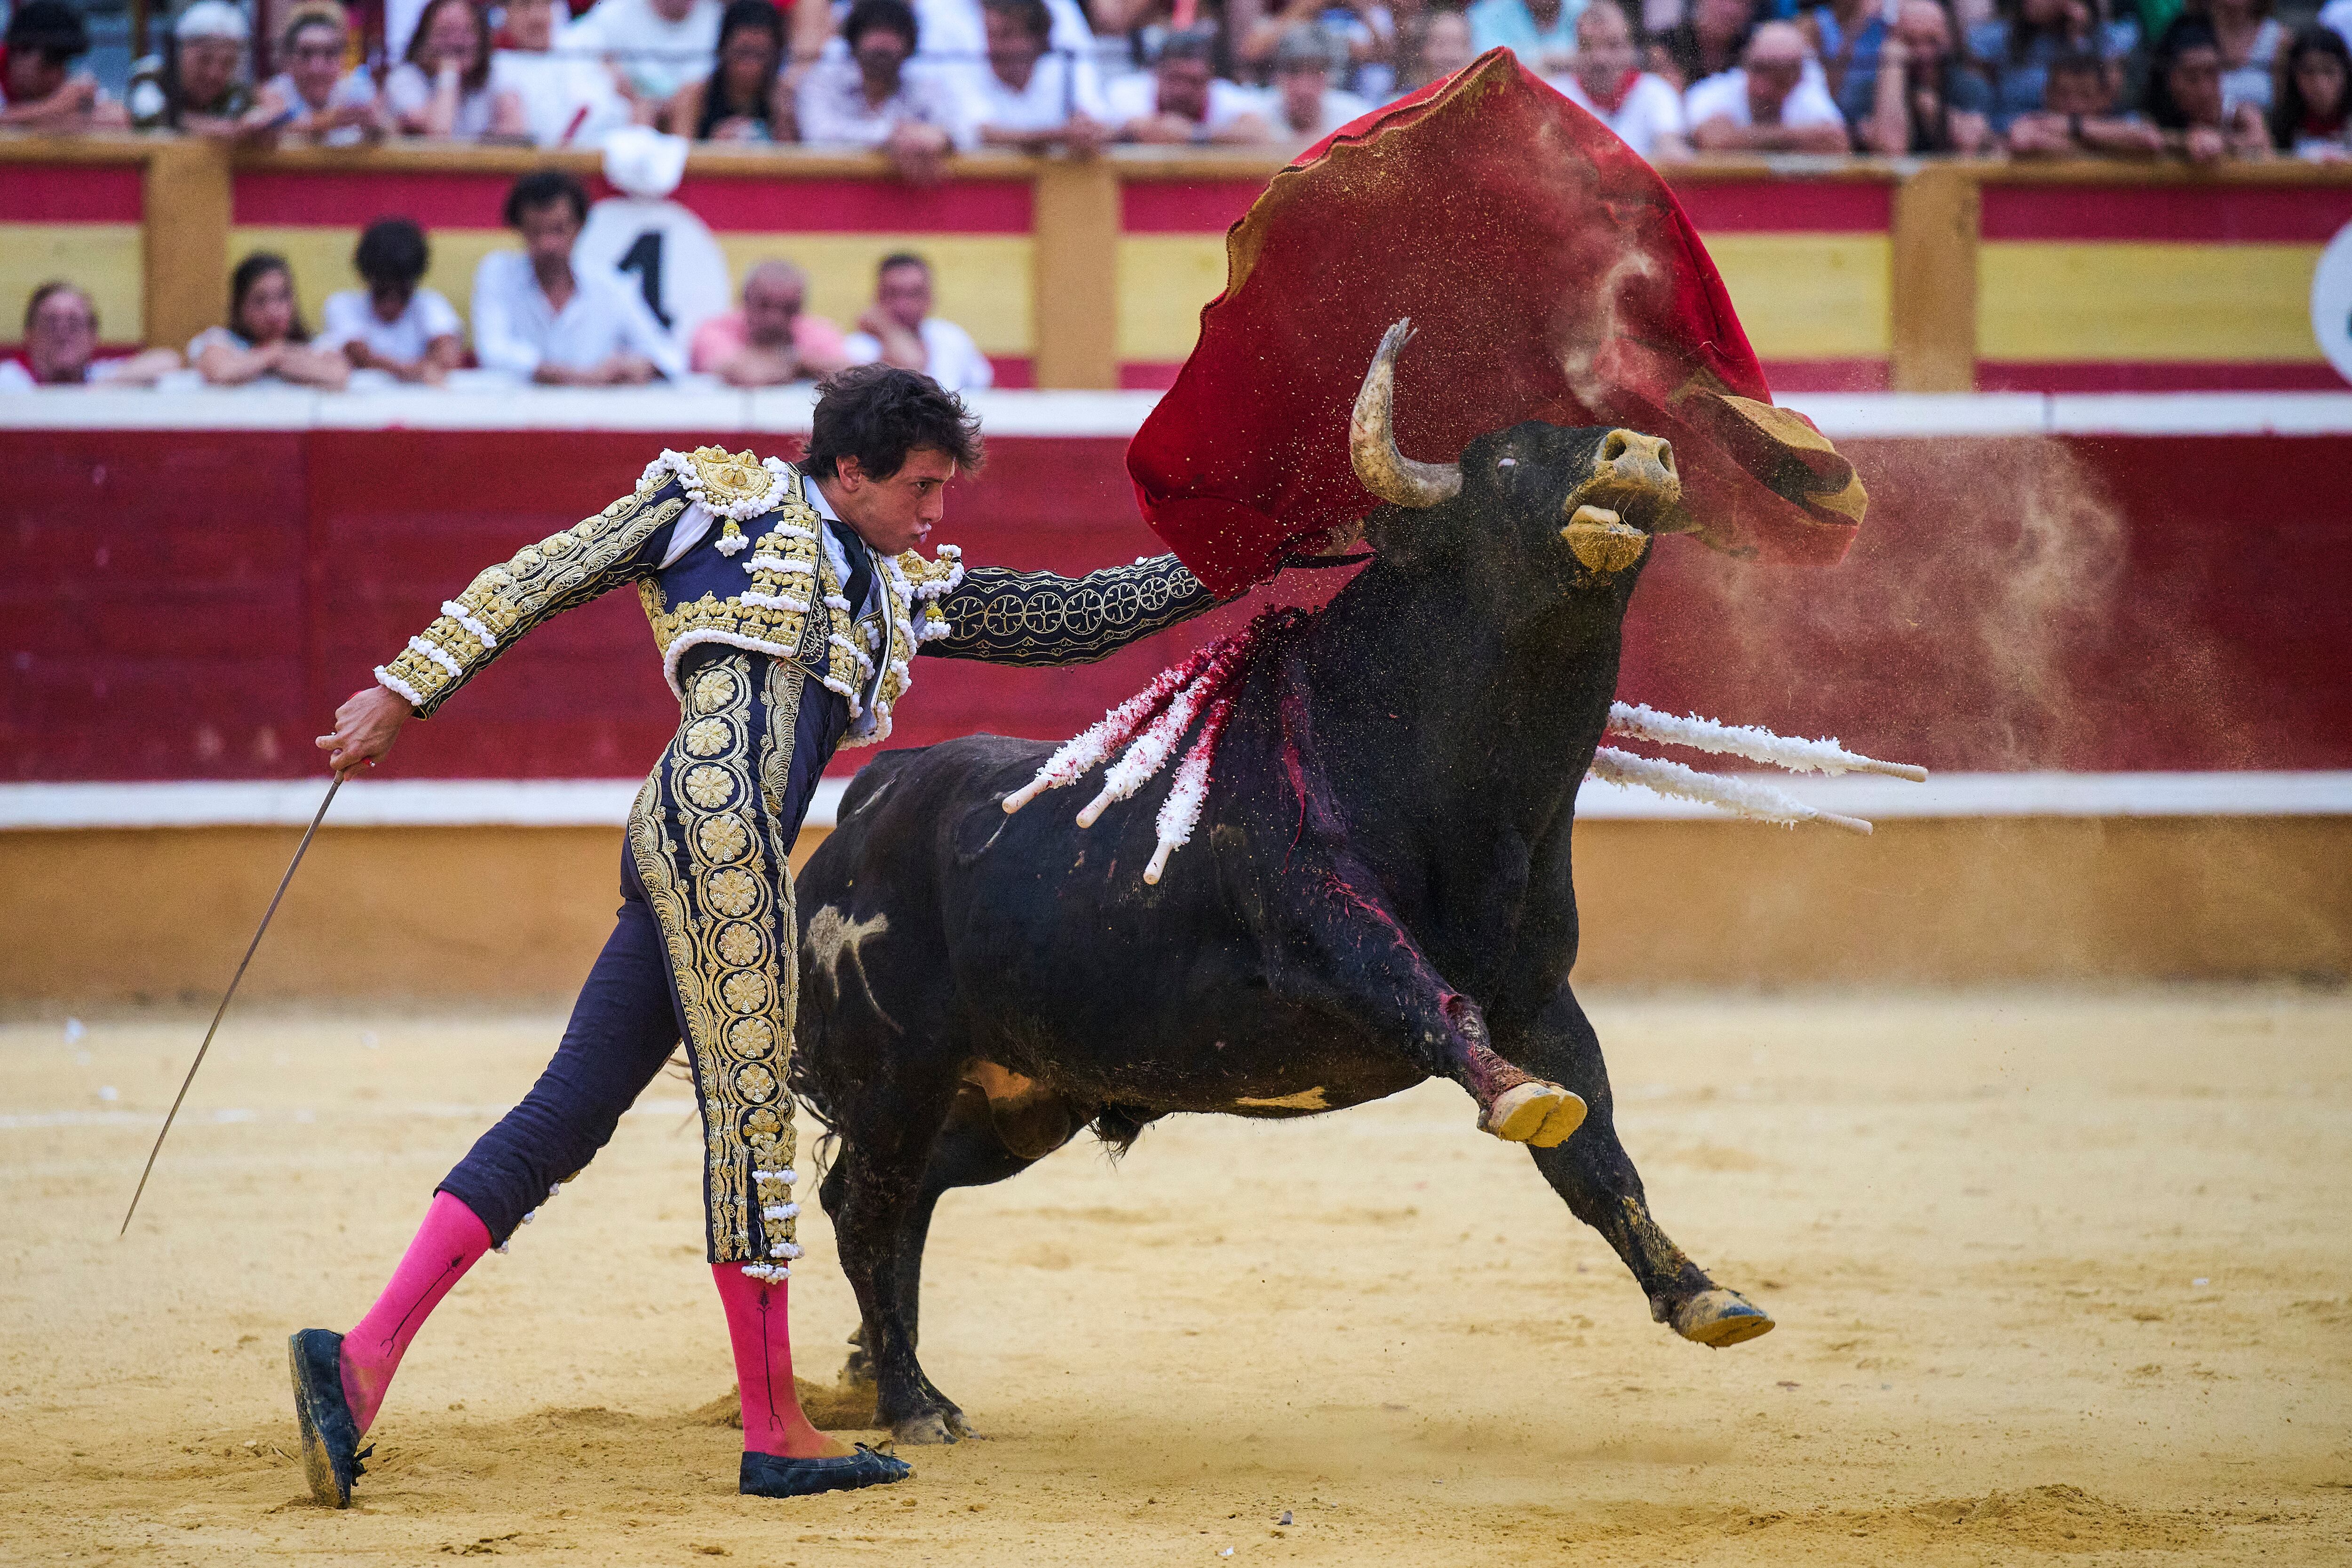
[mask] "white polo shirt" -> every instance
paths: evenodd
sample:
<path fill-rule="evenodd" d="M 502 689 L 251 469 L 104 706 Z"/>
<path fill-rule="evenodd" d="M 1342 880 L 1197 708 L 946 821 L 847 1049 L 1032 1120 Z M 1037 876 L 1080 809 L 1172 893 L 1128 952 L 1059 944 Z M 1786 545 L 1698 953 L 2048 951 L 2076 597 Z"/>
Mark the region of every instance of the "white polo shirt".
<path fill-rule="evenodd" d="M 1572 72 L 1547 79 L 1564 96 L 1601 120 L 1643 160 L 1651 159 L 1661 137 L 1684 135 L 1687 130 L 1682 96 L 1666 81 L 1653 73 L 1642 72 L 1613 112 L 1596 104 Z"/>
<path fill-rule="evenodd" d="M 929 361 L 925 372 L 949 392 L 988 388 L 992 384 L 993 366 L 964 329 L 936 317 L 926 317 L 918 330 Z M 849 335 L 845 345 L 854 363 L 869 363 L 880 360 L 883 347 L 877 338 L 863 331 Z"/>
<path fill-rule="evenodd" d="M 476 273 L 471 319 L 477 357 L 483 367 L 529 379 L 543 362 L 572 369 L 588 369 L 625 350 L 651 361 L 664 376 L 675 382 L 685 373 L 684 357 L 647 308 L 634 279 L 591 267 L 574 265 L 572 295 L 558 313 L 539 286 L 527 256 L 519 251 L 498 251 L 484 256 Z"/>
<path fill-rule="evenodd" d="M 961 75 L 966 101 L 963 117 L 975 132 L 989 126 L 1006 131 L 1025 132 L 1056 130 L 1068 122 L 1073 110 L 1100 123 L 1108 115 L 1095 63 L 1089 58 L 1046 54 L 1036 61 L 1025 89 L 1016 91 L 1003 81 L 985 59 L 971 64 Z"/>
<path fill-rule="evenodd" d="M 1719 116 L 1744 129 L 1753 124 L 1745 68 L 1733 68 L 1693 84 L 1685 93 L 1684 107 L 1686 124 L 1694 129 Z M 1808 70 L 1782 104 L 1780 124 L 1790 128 L 1846 123 L 1823 82 L 1812 70 Z"/>
<path fill-rule="evenodd" d="M 453 307 L 434 289 L 418 287 L 401 316 L 388 324 L 376 316 L 369 294 L 363 290 L 344 290 L 330 296 L 322 307 L 322 329 L 313 346 L 338 350 L 352 340 L 364 341 L 373 352 L 384 358 L 412 363 L 422 360 L 432 342 L 440 337 L 462 338 L 462 323 Z"/>

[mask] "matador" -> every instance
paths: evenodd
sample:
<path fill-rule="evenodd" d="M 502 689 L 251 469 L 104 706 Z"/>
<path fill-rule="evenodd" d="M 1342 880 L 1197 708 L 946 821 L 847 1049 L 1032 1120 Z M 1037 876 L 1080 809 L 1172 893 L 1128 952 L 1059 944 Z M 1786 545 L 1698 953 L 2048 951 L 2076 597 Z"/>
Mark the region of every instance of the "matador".
<path fill-rule="evenodd" d="M 347 1334 L 309 1328 L 292 1335 L 289 1354 L 309 1484 L 321 1504 L 348 1507 L 366 1435 L 416 1331 L 467 1270 L 586 1166 L 682 1040 L 689 1061 L 704 1134 L 707 1252 L 730 1328 L 744 1415 L 740 1490 L 776 1498 L 893 1482 L 911 1473 L 904 1461 L 814 1429 L 793 1395 L 786 1301 L 795 1243 L 795 1134 L 787 1078 L 798 981 L 790 852 L 823 770 L 837 748 L 884 739 L 918 653 L 1034 666 L 1089 662 L 1212 607 L 1218 600 L 1171 555 L 1073 579 L 961 565 L 954 546 L 916 551 L 943 515 L 945 484 L 982 456 L 976 418 L 925 376 L 877 364 L 845 372 L 824 385 L 800 465 L 710 448 L 659 455 L 627 497 L 482 573 L 336 715 L 334 732 L 319 739 L 339 774 L 374 763 L 410 716 L 425 718 L 536 625 L 625 583 L 636 587 L 681 713 L 677 731 L 635 800 L 626 829 L 618 921 L 584 984 L 558 1051 L 531 1090 L 438 1185 L 422 1225 L 379 1300 Z"/>

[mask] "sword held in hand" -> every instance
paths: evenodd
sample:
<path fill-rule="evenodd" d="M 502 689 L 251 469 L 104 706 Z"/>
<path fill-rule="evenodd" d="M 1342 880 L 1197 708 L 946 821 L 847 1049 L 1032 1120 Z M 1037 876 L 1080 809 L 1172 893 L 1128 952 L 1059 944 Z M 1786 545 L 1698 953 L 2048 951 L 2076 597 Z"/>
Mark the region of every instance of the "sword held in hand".
<path fill-rule="evenodd" d="M 118 1236 L 127 1235 L 127 1230 L 164 1141 L 227 1009 L 263 938 L 293 877 L 347 774 L 338 770 L 301 840 L 218 1007 L 147 1158 Z"/>

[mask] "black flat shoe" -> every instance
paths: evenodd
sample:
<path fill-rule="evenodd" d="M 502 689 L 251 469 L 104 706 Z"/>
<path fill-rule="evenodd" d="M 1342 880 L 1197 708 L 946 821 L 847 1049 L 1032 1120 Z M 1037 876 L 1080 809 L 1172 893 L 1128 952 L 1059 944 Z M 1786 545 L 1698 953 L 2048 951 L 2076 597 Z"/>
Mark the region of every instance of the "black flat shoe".
<path fill-rule="evenodd" d="M 739 1490 L 744 1495 L 785 1498 L 894 1483 L 912 1475 L 908 1463 L 860 1444 L 847 1456 L 795 1458 L 747 1451 L 742 1454 Z"/>
<path fill-rule="evenodd" d="M 320 1329 L 299 1331 L 289 1337 L 289 1364 L 305 1469 L 312 1497 L 324 1507 L 349 1508 L 352 1483 L 365 1471 L 360 1461 L 373 1449 L 359 1450 L 359 1433 L 343 1390 L 340 1364 L 341 1334 Z"/>

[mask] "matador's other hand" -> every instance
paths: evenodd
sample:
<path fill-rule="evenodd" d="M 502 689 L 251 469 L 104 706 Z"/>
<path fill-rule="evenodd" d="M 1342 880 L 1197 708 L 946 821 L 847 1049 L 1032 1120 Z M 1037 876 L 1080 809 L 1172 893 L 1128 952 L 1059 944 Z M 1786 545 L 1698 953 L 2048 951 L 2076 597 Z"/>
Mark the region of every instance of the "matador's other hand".
<path fill-rule="evenodd" d="M 317 747 L 329 752 L 331 767 L 340 775 L 374 763 L 391 751 L 402 726 L 413 716 L 413 708 L 405 699 L 380 685 L 372 685 L 353 695 L 337 710 L 333 732 L 317 738 Z"/>

